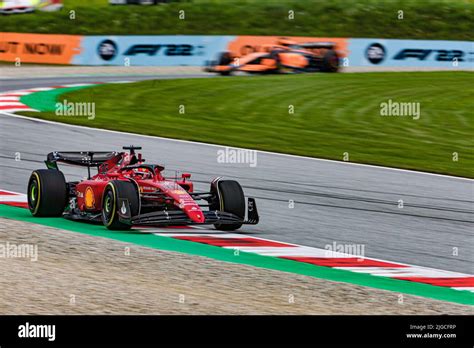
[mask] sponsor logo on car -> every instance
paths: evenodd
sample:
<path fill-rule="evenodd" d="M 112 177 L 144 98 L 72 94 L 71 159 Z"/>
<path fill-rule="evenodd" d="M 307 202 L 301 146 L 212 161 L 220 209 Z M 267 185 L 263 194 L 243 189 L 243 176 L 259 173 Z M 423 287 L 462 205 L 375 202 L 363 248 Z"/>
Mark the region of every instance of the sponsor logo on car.
<path fill-rule="evenodd" d="M 124 215 L 127 214 L 127 208 L 125 202 L 126 201 L 123 201 L 121 209 L 121 213 Z"/>
<path fill-rule="evenodd" d="M 88 186 L 85 191 L 84 201 L 86 208 L 90 209 L 95 208 L 95 196 L 93 190 L 90 186 Z"/>

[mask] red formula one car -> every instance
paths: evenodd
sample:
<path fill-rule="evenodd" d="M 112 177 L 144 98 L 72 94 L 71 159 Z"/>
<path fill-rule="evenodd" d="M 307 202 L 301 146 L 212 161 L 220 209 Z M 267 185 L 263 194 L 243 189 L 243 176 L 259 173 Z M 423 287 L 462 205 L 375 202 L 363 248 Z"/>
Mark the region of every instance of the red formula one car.
<path fill-rule="evenodd" d="M 277 44 L 263 45 L 258 49 L 260 51 L 241 56 L 237 56 L 233 55 L 229 52 L 223 52 L 219 55 L 218 60 L 209 62 L 204 69 L 205 71 L 218 73 L 222 75 L 229 75 L 235 71 L 240 71 L 248 73 L 257 73 L 261 74 L 268 73 L 309 72 L 337 72 L 339 68 L 339 56 L 335 49 L 335 43 L 329 42 L 297 43 L 293 41 L 284 39 L 280 39 Z"/>
<path fill-rule="evenodd" d="M 236 230 L 244 224 L 257 224 L 259 220 L 256 204 L 254 198 L 246 198 L 239 182 L 217 178 L 212 181 L 208 192 L 194 192 L 193 184 L 189 179 L 191 175 L 184 172 L 181 177 L 168 179 L 161 174 L 165 167 L 155 164 L 146 164 L 140 153 L 135 153 L 140 147 L 122 147 L 130 152 L 53 152 L 48 154 L 45 162 L 48 169 L 40 169 L 32 172 L 28 185 L 28 206 L 33 215 L 39 217 L 48 217 L 63 216 L 68 219 L 101 222 L 109 229 L 120 230 L 128 229 L 133 225 L 156 225 L 160 226 L 202 224 L 213 224 L 218 230 Z M 75 182 L 67 182 L 63 174 L 58 168 L 58 162 L 88 167 L 88 179 Z M 91 167 L 97 168 L 97 175 L 91 176 Z"/>

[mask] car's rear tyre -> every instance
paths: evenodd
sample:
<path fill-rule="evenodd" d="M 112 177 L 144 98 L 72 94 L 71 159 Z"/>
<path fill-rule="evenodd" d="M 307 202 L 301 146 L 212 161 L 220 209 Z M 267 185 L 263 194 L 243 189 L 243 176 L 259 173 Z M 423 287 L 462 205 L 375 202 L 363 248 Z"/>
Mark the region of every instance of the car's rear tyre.
<path fill-rule="evenodd" d="M 321 70 L 324 72 L 337 72 L 339 69 L 339 57 L 335 51 L 333 50 L 328 50 L 324 55 L 323 57 Z"/>
<path fill-rule="evenodd" d="M 28 197 L 28 207 L 33 216 L 38 217 L 57 217 L 62 216 L 67 203 L 67 187 L 65 177 L 61 171 L 53 169 L 40 169 L 32 172 L 28 184 L 27 199 Z"/>
<path fill-rule="evenodd" d="M 229 180 L 219 180 L 212 190 L 216 190 L 216 200 L 211 206 L 211 210 L 218 210 L 234 214 L 243 220 L 245 217 L 245 197 L 241 186 L 237 181 Z M 216 229 L 226 231 L 238 230 L 242 225 L 242 223 L 236 223 L 234 224 L 214 224 Z"/>
<path fill-rule="evenodd" d="M 121 208 L 118 203 L 119 199 L 127 199 L 130 206 L 125 208 L 129 210 L 132 217 L 138 214 L 139 210 L 139 194 L 136 186 L 132 181 L 112 180 L 105 187 L 102 199 L 102 220 L 104 225 L 111 230 L 127 230 L 131 228 L 131 224 L 121 222 L 119 218 L 119 211 Z"/>

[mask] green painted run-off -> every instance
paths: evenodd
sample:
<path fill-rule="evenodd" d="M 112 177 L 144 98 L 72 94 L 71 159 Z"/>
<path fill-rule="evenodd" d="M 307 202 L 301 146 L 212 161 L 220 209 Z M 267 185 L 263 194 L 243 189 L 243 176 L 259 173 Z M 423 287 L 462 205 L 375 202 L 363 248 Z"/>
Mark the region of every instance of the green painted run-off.
<path fill-rule="evenodd" d="M 97 86 L 97 84 L 92 84 L 90 85 L 78 86 L 61 88 L 57 88 L 46 91 L 35 92 L 20 97 L 20 102 L 28 106 L 33 109 L 43 112 L 56 112 L 56 104 L 59 102 L 58 97 L 63 94 L 66 93 L 86 88 Z"/>
<path fill-rule="evenodd" d="M 453 289 L 371 275 L 309 264 L 273 257 L 260 255 L 241 251 L 236 255 L 234 250 L 161 236 L 136 231 L 120 232 L 110 231 L 100 225 L 93 225 L 75 222 L 59 218 L 34 218 L 27 209 L 9 206 L 0 204 L 0 216 L 11 219 L 82 233 L 93 236 L 113 239 L 124 242 L 157 249 L 178 252 L 207 257 L 212 259 L 298 274 L 333 281 L 343 282 L 401 293 L 464 304 L 474 305 L 474 294 L 468 291 L 459 291 Z"/>

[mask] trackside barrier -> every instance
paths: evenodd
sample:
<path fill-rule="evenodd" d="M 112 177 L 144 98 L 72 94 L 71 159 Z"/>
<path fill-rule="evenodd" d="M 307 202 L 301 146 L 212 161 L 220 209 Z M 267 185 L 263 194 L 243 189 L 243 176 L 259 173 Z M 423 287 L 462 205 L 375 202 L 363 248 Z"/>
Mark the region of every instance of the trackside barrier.
<path fill-rule="evenodd" d="M 454 67 L 465 68 L 474 68 L 474 42 L 466 41 L 446 41 L 426 40 L 358 39 L 349 39 L 349 45 L 350 53 L 348 59 L 349 66 L 361 67 L 366 66 L 397 67 L 427 67 L 450 68 Z"/>
<path fill-rule="evenodd" d="M 276 36 L 201 36 L 197 35 L 151 36 L 97 36 L 0 33 L 0 57 L 2 61 L 57 64 L 86 65 L 145 66 L 202 66 L 211 60 L 215 60 L 222 51 L 230 51 L 235 54 L 240 55 L 258 51 L 262 45 L 275 44 L 280 37 Z M 385 67 L 445 67 L 474 68 L 474 42 L 461 41 L 411 40 L 299 37 L 285 37 L 298 43 L 309 42 L 334 42 L 343 66 L 354 67 L 378 66 Z"/>
<path fill-rule="evenodd" d="M 14 33 L 0 33 L 0 60 L 14 62 L 57 64 L 71 64 L 74 56 L 81 54 L 81 44 L 82 36 L 71 35 L 36 34 Z"/>
<path fill-rule="evenodd" d="M 111 36 L 107 37 L 101 36 L 87 36 L 82 38 L 82 53 L 74 57 L 71 64 L 88 65 L 107 65 L 172 66 L 201 66 L 206 61 L 212 58 L 216 52 L 226 51 L 227 43 L 234 37 L 230 36 Z"/>

